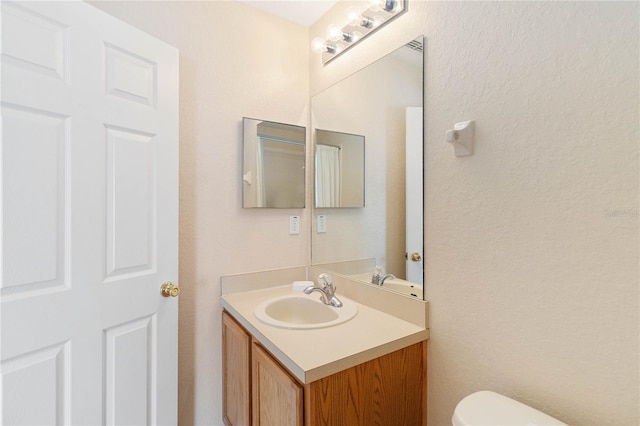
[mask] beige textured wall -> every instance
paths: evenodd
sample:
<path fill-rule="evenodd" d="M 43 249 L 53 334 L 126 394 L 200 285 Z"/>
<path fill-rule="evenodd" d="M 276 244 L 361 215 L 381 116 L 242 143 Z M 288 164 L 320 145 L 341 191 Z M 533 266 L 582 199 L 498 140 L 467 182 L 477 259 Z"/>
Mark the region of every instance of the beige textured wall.
<path fill-rule="evenodd" d="M 219 279 L 223 275 L 307 264 L 309 255 L 308 231 L 296 236 L 288 235 L 288 215 L 301 215 L 301 230 L 309 227 L 307 210 L 241 209 L 241 141 L 243 116 L 306 126 L 308 98 L 308 48 L 306 28 L 269 15 L 234 1 L 212 2 L 92 2 L 113 15 L 179 48 L 180 54 L 180 266 L 179 381 L 179 424 L 221 425 L 222 421 Z"/>
<path fill-rule="evenodd" d="M 317 57 L 310 57 L 312 95 L 417 35 L 426 35 L 426 103 L 425 107 L 426 165 L 426 295 L 431 307 L 431 337 L 429 349 L 429 425 L 448 425 L 455 405 L 465 394 L 484 389 L 492 389 L 534 406 L 573 425 L 639 425 L 639 160 L 639 4 L 635 2 L 411 2 L 409 12 L 324 68 Z M 476 152 L 472 157 L 457 158 L 443 136 L 457 121 L 476 119 Z M 341 2 L 320 22 L 311 27 L 310 39 L 321 34 L 333 15 L 341 17 L 349 3 Z"/>

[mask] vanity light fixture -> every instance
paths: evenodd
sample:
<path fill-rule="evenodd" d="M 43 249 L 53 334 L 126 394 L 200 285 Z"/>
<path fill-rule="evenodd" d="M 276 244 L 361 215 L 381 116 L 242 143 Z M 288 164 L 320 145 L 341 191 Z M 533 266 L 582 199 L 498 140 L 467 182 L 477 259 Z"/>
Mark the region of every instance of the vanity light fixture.
<path fill-rule="evenodd" d="M 317 37 L 312 40 L 312 48 L 313 51 L 322 55 L 322 63 L 325 65 L 334 59 L 367 36 L 406 11 L 408 0 L 370 0 L 366 8 L 355 6 L 350 7 L 347 11 L 347 23 L 343 26 L 333 24 L 328 26 L 326 35 L 323 37 Z"/>

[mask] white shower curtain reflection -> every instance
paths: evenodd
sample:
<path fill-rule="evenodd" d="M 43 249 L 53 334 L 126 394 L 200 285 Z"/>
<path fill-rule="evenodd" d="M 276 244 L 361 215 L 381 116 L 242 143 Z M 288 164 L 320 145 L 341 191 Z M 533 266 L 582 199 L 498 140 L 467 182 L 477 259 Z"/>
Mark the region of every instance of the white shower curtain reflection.
<path fill-rule="evenodd" d="M 266 195 L 264 173 L 264 145 L 262 137 L 258 136 L 256 145 L 257 149 L 256 156 L 256 179 L 255 177 L 256 185 L 256 205 L 262 207 L 266 207 Z"/>
<path fill-rule="evenodd" d="M 341 164 L 340 147 L 317 144 L 315 171 L 316 169 L 316 191 L 315 195 L 316 199 L 316 207 L 341 207 Z"/>

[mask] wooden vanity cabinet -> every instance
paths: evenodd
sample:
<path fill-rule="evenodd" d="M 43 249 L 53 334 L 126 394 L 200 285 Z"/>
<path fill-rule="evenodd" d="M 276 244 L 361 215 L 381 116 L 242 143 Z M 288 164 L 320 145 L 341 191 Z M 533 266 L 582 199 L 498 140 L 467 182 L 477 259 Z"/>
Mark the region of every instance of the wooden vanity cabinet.
<path fill-rule="evenodd" d="M 426 426 L 426 341 L 420 342 L 313 382 L 308 384 L 301 384 L 263 347 L 227 313 L 223 311 L 223 361 L 224 393 L 223 404 L 224 420 L 226 425 L 294 426 L 356 426 L 389 425 Z"/>

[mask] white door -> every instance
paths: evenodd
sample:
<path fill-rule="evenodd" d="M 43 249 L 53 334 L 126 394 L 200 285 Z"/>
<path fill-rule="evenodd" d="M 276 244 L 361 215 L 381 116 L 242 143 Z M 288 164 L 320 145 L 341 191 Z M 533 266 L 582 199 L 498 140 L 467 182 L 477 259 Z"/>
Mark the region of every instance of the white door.
<path fill-rule="evenodd" d="M 406 251 L 407 255 L 406 266 L 406 272 L 407 280 L 419 284 L 423 284 L 423 248 L 424 244 L 423 225 L 424 216 L 423 211 L 423 131 L 422 127 L 423 119 L 423 107 L 407 107 L 406 112 Z"/>
<path fill-rule="evenodd" d="M 163 281 L 177 282 L 177 230 L 178 50 L 82 2 L 2 2 L 1 106 L 2 112 L 2 228 L 1 341 L 2 424 L 48 425 L 53 424 L 176 424 L 177 411 L 177 299 L 160 295 Z"/>

